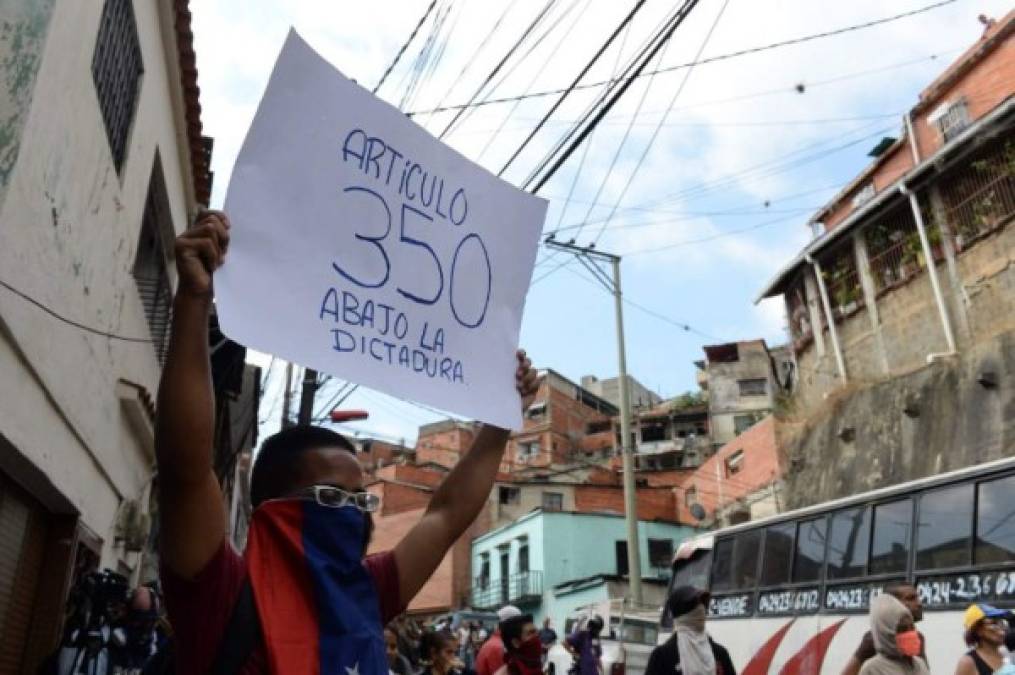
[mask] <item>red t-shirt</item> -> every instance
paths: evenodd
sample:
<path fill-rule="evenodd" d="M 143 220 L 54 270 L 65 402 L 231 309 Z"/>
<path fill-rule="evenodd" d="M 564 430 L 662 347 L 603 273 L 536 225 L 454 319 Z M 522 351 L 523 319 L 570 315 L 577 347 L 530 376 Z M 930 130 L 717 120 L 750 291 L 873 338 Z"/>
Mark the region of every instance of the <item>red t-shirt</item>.
<path fill-rule="evenodd" d="M 247 575 L 246 560 L 239 555 L 228 541 L 224 541 L 221 548 L 194 579 L 189 580 L 179 577 L 163 566 L 161 575 L 167 611 L 175 634 L 175 656 L 177 673 L 181 675 L 202 675 L 208 672 L 218 652 L 220 642 L 230 618 L 238 595 Z M 366 557 L 363 562 L 376 587 L 382 623 L 385 624 L 405 610 L 399 596 L 399 576 L 393 553 L 389 551 Z M 266 652 L 262 641 L 255 649 L 247 663 L 241 670 L 241 675 L 264 675 L 268 673 Z"/>
<path fill-rule="evenodd" d="M 499 630 L 496 630 L 487 642 L 481 647 L 476 659 L 475 668 L 477 675 L 493 675 L 505 664 L 504 655 L 504 645 Z"/>

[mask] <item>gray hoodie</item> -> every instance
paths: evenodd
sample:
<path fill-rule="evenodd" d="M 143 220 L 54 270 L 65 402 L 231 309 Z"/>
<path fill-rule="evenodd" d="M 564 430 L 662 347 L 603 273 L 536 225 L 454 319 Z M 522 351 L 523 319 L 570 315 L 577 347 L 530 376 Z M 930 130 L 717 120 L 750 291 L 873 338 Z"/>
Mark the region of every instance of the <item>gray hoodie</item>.
<path fill-rule="evenodd" d="M 898 625 L 903 618 L 909 614 L 909 610 L 896 598 L 883 592 L 872 600 L 870 612 L 871 631 L 877 655 L 864 663 L 860 671 L 860 675 L 929 675 L 929 669 L 921 657 L 907 658 L 899 651 L 895 639 Z"/>

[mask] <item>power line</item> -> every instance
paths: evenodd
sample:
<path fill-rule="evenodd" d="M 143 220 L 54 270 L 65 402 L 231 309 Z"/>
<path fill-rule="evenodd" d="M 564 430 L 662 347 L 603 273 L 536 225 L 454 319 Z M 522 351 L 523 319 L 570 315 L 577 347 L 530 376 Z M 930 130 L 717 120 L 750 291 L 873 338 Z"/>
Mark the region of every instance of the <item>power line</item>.
<path fill-rule="evenodd" d="M 94 328 L 69 318 L 52 309 L 40 301 L 10 285 L 0 279 L 0 286 L 54 318 L 66 324 L 91 334 L 124 342 L 153 344 L 154 340 L 150 338 L 130 337 Z"/>
<path fill-rule="evenodd" d="M 491 87 L 484 99 L 489 98 L 539 47 L 557 28 L 570 13 L 577 7 L 579 0 L 572 0 L 571 4 L 554 20 L 540 36 L 536 38 L 523 55 L 510 66 Z M 509 120 L 521 102 L 516 102 L 508 112 L 498 128 L 489 138 L 475 160 L 477 164 L 492 144 L 502 128 Z M 549 54 L 544 57 L 547 61 L 555 57 L 560 48 L 582 17 L 580 13 L 558 41 Z M 530 91 L 540 77 L 542 72 L 537 71 L 526 86 L 525 91 Z M 477 108 L 472 108 L 467 111 L 460 121 L 459 128 L 471 117 Z M 585 0 L 586 7 L 591 0 Z"/>
<path fill-rule="evenodd" d="M 657 73 L 670 72 L 698 65 L 711 63 L 797 44 L 856 31 L 892 22 L 927 12 L 953 3 L 958 0 L 944 0 L 906 12 L 863 23 L 781 41 L 712 57 L 694 62 L 689 62 L 642 73 L 638 77 L 648 76 Z M 489 105 L 533 98 L 550 96 L 562 93 L 565 89 L 555 89 L 498 99 L 490 99 L 477 104 L 472 101 L 465 103 L 427 110 L 408 113 L 410 116 L 418 114 L 429 114 L 485 105 Z M 617 80 L 607 80 L 579 86 L 577 90 L 589 89 L 598 87 Z"/>
<path fill-rule="evenodd" d="M 560 95 L 543 116 L 516 150 L 509 158 L 497 175 L 502 175 L 563 103 L 570 94 L 600 58 L 609 48 L 617 37 L 622 33 L 645 4 L 646 0 L 638 0 L 635 4 L 604 42 L 579 72 L 572 82 Z"/>
<path fill-rule="evenodd" d="M 521 36 L 501 59 L 473 94 L 469 101 L 470 105 L 480 94 L 535 29 L 554 5 L 557 0 L 548 0 L 540 12 L 525 30 Z M 460 118 L 467 106 L 458 109 L 455 115 L 438 137 L 439 140 L 445 137 Z"/>
<path fill-rule="evenodd" d="M 665 113 L 655 128 L 634 168 L 617 198 L 608 216 L 593 239 L 594 242 L 599 240 L 613 217 L 644 162 L 666 119 L 686 85 L 694 69 L 692 67 L 687 70 L 683 79 L 673 94 Z M 693 59 L 698 60 L 704 51 L 728 6 L 730 0 L 724 0 L 722 5 Z"/>
<path fill-rule="evenodd" d="M 378 82 L 372 90 L 375 95 L 379 89 L 384 83 L 388 76 L 397 64 L 408 47 L 417 34 L 419 30 L 426 21 L 436 5 L 437 0 L 431 0 L 428 7 L 405 42 L 399 50 L 391 63 L 384 72 Z"/>
<path fill-rule="evenodd" d="M 669 25 L 661 34 L 629 76 L 620 84 L 615 93 L 599 107 L 598 112 L 586 123 L 584 127 L 549 167 L 543 171 L 550 158 L 549 157 L 537 167 L 526 181 L 523 187 L 527 189 L 531 184 L 531 194 L 537 194 L 540 190 L 569 158 L 626 92 L 637 77 L 654 58 L 661 48 L 669 41 L 676 30 L 684 21 L 697 4 L 699 0 L 685 0 L 683 6 L 677 11 Z M 565 144 L 572 134 L 568 134 L 563 140 Z M 537 179 L 536 176 L 542 171 L 542 176 Z M 559 143 L 558 148 L 562 147 Z"/>
<path fill-rule="evenodd" d="M 451 85 L 438 102 L 437 107 L 441 107 L 447 98 L 455 88 L 458 83 L 462 81 L 465 75 L 478 60 L 478 56 L 487 45 L 500 26 L 507 15 L 514 5 L 514 3 L 508 3 L 485 37 L 480 42 L 475 50 L 470 57 L 466 60 L 465 64 L 453 80 Z"/>

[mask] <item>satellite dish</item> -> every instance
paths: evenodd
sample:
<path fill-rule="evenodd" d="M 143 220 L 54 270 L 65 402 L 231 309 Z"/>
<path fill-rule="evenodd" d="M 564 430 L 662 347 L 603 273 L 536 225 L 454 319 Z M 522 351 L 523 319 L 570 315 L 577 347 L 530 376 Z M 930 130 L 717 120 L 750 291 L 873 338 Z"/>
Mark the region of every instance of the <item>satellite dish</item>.
<path fill-rule="evenodd" d="M 700 521 L 705 519 L 707 514 L 705 510 L 700 503 L 694 502 L 689 508 L 691 515 L 695 518 Z"/>

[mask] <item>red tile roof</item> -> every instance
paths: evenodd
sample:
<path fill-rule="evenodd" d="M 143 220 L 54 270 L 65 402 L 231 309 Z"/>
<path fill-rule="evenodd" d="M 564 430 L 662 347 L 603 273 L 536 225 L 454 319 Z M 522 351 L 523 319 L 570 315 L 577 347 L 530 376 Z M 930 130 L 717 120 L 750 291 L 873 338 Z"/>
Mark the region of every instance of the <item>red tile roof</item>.
<path fill-rule="evenodd" d="M 174 0 L 175 28 L 184 104 L 188 144 L 196 198 L 200 204 L 208 205 L 211 191 L 210 152 L 206 144 L 210 144 L 210 139 L 203 138 L 199 96 L 198 77 L 191 25 L 191 13 L 189 7 L 189 0 Z"/>

